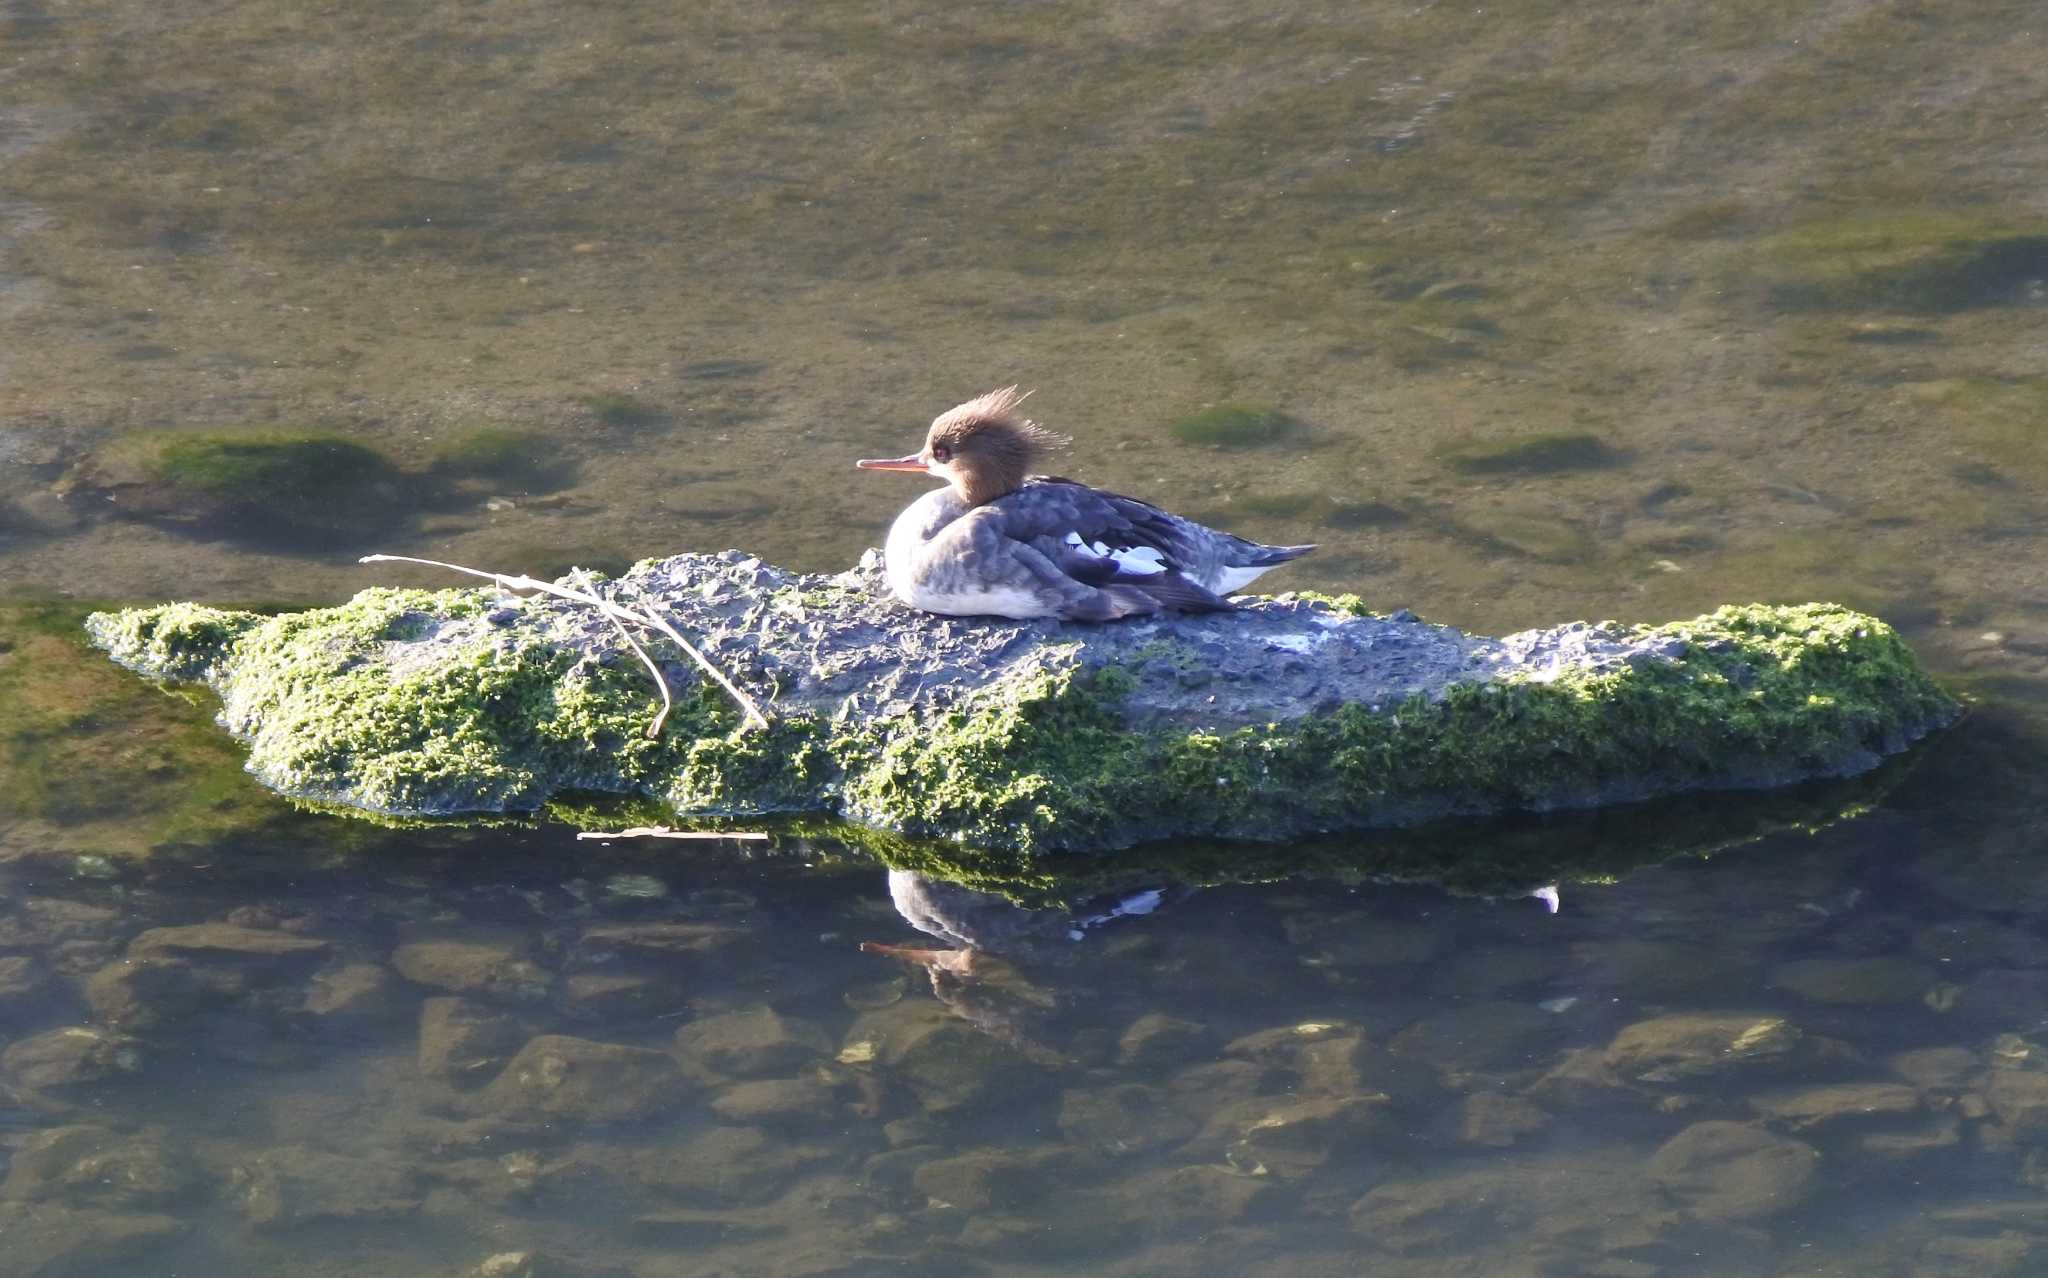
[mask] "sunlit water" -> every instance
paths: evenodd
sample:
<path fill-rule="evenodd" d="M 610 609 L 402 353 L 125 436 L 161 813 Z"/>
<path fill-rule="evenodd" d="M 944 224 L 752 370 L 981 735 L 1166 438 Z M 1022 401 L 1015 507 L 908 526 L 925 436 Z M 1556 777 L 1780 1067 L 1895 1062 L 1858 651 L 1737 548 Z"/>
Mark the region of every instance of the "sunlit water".
<path fill-rule="evenodd" d="M 2039 777 L 2048 686 L 2048 50 L 2035 4 L 1243 5 L 78 5 L 0 2 L 0 838 L 0 1271 L 30 1274 L 1004 1274 L 1994 1275 L 2048 1270 L 2048 844 Z M 1973 714 L 1868 793 L 1750 840 L 1602 837 L 1599 882 L 1571 857 L 1591 827 L 1472 830 L 1476 863 L 1513 840 L 1571 866 L 1555 902 L 1352 876 L 1196 886 L 1137 873 L 1038 911 L 907 878 L 827 843 L 592 845 L 563 828 L 395 831 L 289 810 L 248 783 L 204 705 L 145 687 L 76 647 L 79 601 L 325 602 L 372 583 L 444 581 L 356 566 L 373 549 L 536 573 L 734 544 L 804 570 L 844 566 L 918 484 L 851 473 L 850 457 L 904 452 L 936 411 L 1013 380 L 1078 447 L 1061 469 L 1271 541 L 1324 544 L 1284 579 L 1495 631 L 1586 616 L 1665 621 L 1734 600 L 1836 598 L 1896 621 Z M 221 435 L 328 448 L 327 476 L 222 488 L 171 446 Z M 1187 441 L 1174 424 L 1223 402 L 1280 413 L 1286 428 L 1235 447 Z"/>

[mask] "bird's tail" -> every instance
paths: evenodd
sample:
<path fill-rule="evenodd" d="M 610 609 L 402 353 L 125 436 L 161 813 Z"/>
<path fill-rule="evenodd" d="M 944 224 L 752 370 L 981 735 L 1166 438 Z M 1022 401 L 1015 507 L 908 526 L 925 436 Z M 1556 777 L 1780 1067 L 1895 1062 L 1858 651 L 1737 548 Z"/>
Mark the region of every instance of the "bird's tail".
<path fill-rule="evenodd" d="M 1167 571 L 1139 584 L 1117 583 L 1102 586 L 1100 590 L 1112 618 L 1146 615 L 1162 611 L 1197 613 L 1234 610 L 1236 605 L 1174 571 Z"/>
<path fill-rule="evenodd" d="M 1318 548 L 1317 544 L 1307 544 L 1284 546 L 1275 546 L 1256 543 L 1247 543 L 1250 553 L 1240 561 L 1242 566 L 1268 568 L 1299 558 Z"/>

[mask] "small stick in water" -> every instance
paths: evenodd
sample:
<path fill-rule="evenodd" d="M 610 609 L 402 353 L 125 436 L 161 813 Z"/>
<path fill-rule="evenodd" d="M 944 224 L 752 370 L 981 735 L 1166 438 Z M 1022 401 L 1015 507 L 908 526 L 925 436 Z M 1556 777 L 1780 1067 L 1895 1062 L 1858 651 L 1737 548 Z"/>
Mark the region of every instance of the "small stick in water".
<path fill-rule="evenodd" d="M 577 834 L 577 840 L 606 840 L 618 838 L 660 838 L 686 840 L 719 840 L 766 841 L 769 836 L 761 832 L 681 831 L 666 827 L 631 827 L 615 832 L 582 831 Z"/>

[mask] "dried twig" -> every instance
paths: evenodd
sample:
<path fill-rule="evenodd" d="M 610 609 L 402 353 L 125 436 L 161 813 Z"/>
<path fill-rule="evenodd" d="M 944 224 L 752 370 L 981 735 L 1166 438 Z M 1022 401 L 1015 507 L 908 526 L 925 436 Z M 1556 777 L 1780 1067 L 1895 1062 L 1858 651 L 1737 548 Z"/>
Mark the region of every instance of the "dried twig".
<path fill-rule="evenodd" d="M 610 618 L 658 630 L 681 648 L 743 708 L 749 725 L 764 729 L 770 726 L 768 718 L 753 699 L 721 671 L 668 621 L 650 608 L 644 609 L 629 608 L 589 592 L 572 589 L 521 574 L 504 574 L 471 568 L 443 561 L 381 553 L 362 556 L 358 562 L 403 562 L 438 567 L 492 581 L 509 590 L 533 590 L 593 606 Z"/>
<path fill-rule="evenodd" d="M 619 636 L 643 663 L 649 671 L 661 693 L 662 708 L 646 730 L 646 736 L 651 739 L 658 738 L 666 718 L 673 709 L 673 697 L 666 678 L 651 656 L 627 629 L 624 623 L 611 610 L 605 610 L 604 615 Z M 571 576 L 594 595 L 598 592 L 584 569 L 574 569 Z"/>
<path fill-rule="evenodd" d="M 614 832 L 602 832 L 584 831 L 577 834 L 577 840 L 607 840 L 621 838 L 658 838 L 688 840 L 720 840 L 765 841 L 770 837 L 764 832 L 681 831 L 666 827 L 632 827 Z"/>

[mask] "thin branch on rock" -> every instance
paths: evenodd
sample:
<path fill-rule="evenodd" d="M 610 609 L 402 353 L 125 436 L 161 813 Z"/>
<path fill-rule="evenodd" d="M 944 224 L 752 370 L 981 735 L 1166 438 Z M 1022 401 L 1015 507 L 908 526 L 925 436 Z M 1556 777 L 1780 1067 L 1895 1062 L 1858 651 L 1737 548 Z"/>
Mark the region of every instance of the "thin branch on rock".
<path fill-rule="evenodd" d="M 685 831 L 659 826 L 649 827 L 631 827 L 615 832 L 582 831 L 577 834 L 577 840 L 607 840 L 621 838 L 659 838 L 685 840 L 717 840 L 766 841 L 769 835 L 760 832 Z"/>
<path fill-rule="evenodd" d="M 403 562 L 436 567 L 492 581 L 509 591 L 532 590 L 592 606 L 611 619 L 657 630 L 673 641 L 697 663 L 701 669 L 729 693 L 745 712 L 749 726 L 765 729 L 770 726 L 768 718 L 753 699 L 712 663 L 706 656 L 666 619 L 651 609 L 632 609 L 592 593 L 569 588 L 521 574 L 503 574 L 430 559 L 378 553 L 360 557 L 359 563 L 386 562 Z M 666 704 L 667 689 L 657 670 L 657 681 L 661 682 Z"/>
<path fill-rule="evenodd" d="M 652 657 L 627 629 L 624 623 L 611 610 L 605 610 L 604 615 L 619 636 L 644 664 L 657 684 L 662 697 L 662 708 L 646 730 L 646 737 L 658 740 L 663 725 L 673 706 L 673 697 L 666 678 Z M 598 594 L 585 569 L 574 569 L 570 576 L 593 595 Z"/>

